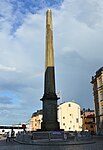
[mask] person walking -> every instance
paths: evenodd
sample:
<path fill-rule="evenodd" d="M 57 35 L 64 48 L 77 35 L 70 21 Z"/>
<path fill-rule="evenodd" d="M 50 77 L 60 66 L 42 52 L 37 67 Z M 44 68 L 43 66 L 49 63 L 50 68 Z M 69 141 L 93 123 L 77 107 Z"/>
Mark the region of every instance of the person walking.
<path fill-rule="evenodd" d="M 15 132 L 12 128 L 11 133 L 11 138 L 13 141 L 15 134 Z"/>
<path fill-rule="evenodd" d="M 6 141 L 7 143 L 9 141 L 10 142 L 11 135 L 10 132 L 7 132 Z"/>

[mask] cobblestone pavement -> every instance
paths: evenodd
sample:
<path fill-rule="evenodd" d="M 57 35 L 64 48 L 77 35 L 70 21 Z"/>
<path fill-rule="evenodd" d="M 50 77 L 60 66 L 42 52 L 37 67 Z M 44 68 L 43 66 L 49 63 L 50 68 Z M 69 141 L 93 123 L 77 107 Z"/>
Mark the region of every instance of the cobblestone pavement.
<path fill-rule="evenodd" d="M 0 150 L 103 150 L 103 137 L 96 137 L 93 139 L 97 142 L 93 144 L 76 145 L 58 146 L 43 146 L 31 145 L 27 145 L 19 144 L 13 141 L 5 143 L 7 142 L 4 140 L 0 140 Z"/>

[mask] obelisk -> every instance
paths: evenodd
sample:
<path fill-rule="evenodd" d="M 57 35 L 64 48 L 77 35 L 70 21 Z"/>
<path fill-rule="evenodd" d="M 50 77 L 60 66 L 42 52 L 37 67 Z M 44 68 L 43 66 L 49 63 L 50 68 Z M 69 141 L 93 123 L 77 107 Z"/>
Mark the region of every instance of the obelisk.
<path fill-rule="evenodd" d="M 51 10 L 47 10 L 46 15 L 46 47 L 45 70 L 44 93 L 43 98 L 41 99 L 43 103 L 42 102 L 43 106 L 43 121 L 41 125 L 41 130 L 46 131 L 52 131 L 59 130 L 59 124 L 57 120 L 57 100 L 58 98 L 56 94 L 55 87 L 55 76 L 54 59 L 54 55 L 53 42 L 53 38 L 52 21 L 52 12 Z"/>

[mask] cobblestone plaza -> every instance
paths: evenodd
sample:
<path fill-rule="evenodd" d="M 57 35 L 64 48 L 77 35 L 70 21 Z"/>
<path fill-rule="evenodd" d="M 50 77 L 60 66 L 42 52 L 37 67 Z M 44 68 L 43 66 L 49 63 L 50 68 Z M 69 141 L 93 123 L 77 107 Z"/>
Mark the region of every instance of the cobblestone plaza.
<path fill-rule="evenodd" d="M 45 146 L 33 145 L 29 145 L 19 144 L 13 141 L 5 143 L 7 142 L 4 140 L 0 140 L 0 150 L 102 150 L 103 148 L 103 137 L 96 137 L 92 139 L 96 142 L 92 144 L 75 145 L 68 145 L 64 146 L 66 145 L 58 146 L 49 146 L 45 145 L 47 146 L 43 145 Z"/>

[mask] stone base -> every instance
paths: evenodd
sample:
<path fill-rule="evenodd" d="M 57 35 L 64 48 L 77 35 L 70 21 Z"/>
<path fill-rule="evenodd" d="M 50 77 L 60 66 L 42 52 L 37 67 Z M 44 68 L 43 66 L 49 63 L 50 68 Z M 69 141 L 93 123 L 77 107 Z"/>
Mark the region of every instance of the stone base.
<path fill-rule="evenodd" d="M 45 122 L 47 123 L 43 122 L 41 124 L 41 131 L 60 131 L 59 122 Z"/>

